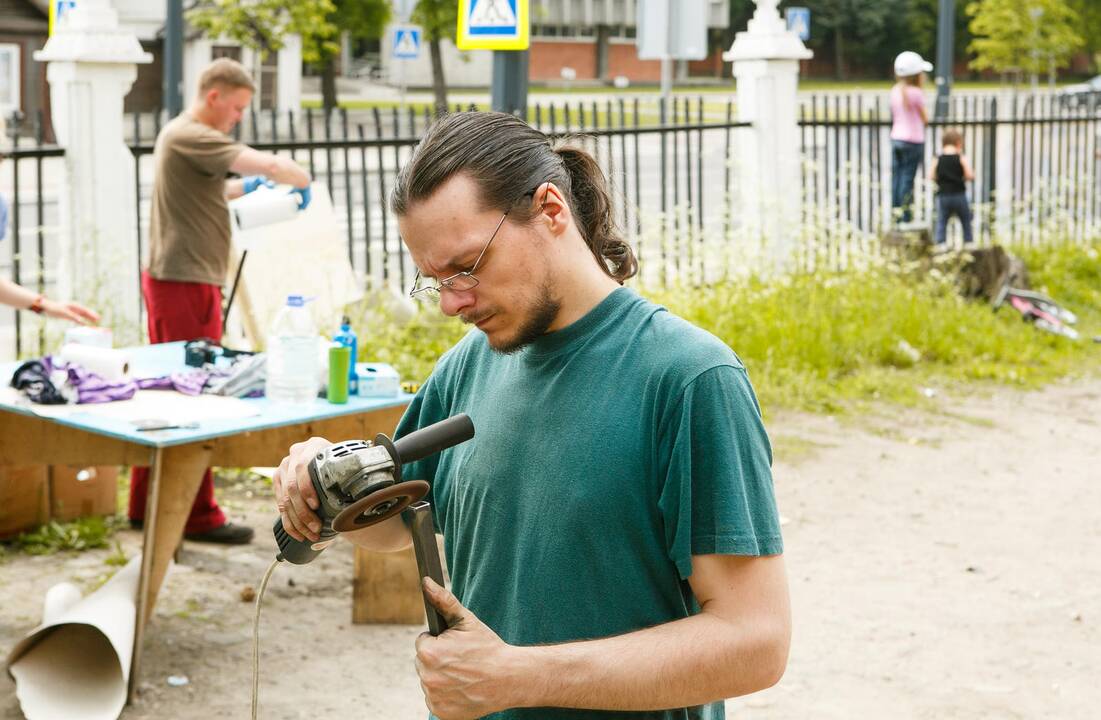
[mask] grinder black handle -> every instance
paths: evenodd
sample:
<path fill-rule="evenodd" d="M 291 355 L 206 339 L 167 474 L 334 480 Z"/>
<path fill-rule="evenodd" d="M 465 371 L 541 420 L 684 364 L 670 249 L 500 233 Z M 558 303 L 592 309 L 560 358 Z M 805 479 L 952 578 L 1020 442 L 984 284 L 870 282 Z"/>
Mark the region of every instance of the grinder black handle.
<path fill-rule="evenodd" d="M 461 413 L 408 434 L 393 442 L 393 447 L 398 456 L 394 458 L 396 466 L 419 460 L 473 438 L 475 433 L 474 425 L 468 415 Z"/>
<path fill-rule="evenodd" d="M 277 517 L 273 526 L 273 532 L 279 548 L 279 557 L 288 562 L 301 565 L 311 562 L 330 544 L 335 540 L 337 534 L 331 527 L 332 518 L 324 517 L 322 512 L 322 526 L 319 534 L 320 538 L 316 543 L 308 539 L 302 541 L 298 540 L 287 533 L 283 526 L 281 517 Z M 315 493 L 321 498 L 321 488 L 317 473 L 316 460 L 312 458 L 308 466 L 308 471 Z"/>

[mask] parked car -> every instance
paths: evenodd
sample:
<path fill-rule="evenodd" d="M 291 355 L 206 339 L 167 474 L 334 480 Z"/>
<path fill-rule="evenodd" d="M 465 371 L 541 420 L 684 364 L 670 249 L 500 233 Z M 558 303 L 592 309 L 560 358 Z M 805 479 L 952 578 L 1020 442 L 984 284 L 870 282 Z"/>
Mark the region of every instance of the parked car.
<path fill-rule="evenodd" d="M 1060 104 L 1067 108 L 1078 108 L 1097 107 L 1101 106 L 1101 74 L 1086 82 L 1067 86 L 1057 91 L 1057 97 Z"/>

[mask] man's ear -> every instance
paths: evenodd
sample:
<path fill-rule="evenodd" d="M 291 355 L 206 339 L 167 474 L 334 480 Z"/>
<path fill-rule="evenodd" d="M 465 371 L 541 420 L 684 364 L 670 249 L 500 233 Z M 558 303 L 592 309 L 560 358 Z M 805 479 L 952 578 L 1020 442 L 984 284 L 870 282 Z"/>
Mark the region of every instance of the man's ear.
<path fill-rule="evenodd" d="M 572 222 L 572 213 L 561 189 L 554 182 L 546 182 L 539 186 L 533 196 L 533 202 L 538 210 L 545 218 L 552 233 L 556 235 L 562 235 Z"/>

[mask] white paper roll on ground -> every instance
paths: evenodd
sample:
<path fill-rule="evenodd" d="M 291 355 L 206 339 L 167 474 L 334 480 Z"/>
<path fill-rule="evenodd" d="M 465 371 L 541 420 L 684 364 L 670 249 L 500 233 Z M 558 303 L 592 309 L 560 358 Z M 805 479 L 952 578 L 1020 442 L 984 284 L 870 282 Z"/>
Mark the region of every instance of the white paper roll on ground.
<path fill-rule="evenodd" d="M 293 219 L 298 213 L 299 207 L 297 196 L 284 192 L 272 191 L 262 192 L 258 190 L 253 193 L 254 197 L 247 196 L 241 201 L 233 204 L 232 213 L 238 228 L 242 230 L 247 230 Z"/>
<path fill-rule="evenodd" d="M 43 605 L 43 624 L 49 624 L 55 622 L 63 615 L 75 606 L 83 598 L 80 589 L 72 582 L 62 582 L 50 587 L 47 591 Z"/>
<path fill-rule="evenodd" d="M 116 381 L 124 379 L 129 374 L 129 354 L 122 350 L 75 344 L 68 344 L 63 346 L 59 355 L 61 359 L 69 363 L 81 366 L 90 371 L 109 381 Z"/>
<path fill-rule="evenodd" d="M 16 696 L 27 720 L 117 720 L 125 705 L 128 680 L 130 674 L 136 615 L 136 601 L 141 561 L 140 554 L 100 588 L 84 598 L 74 598 L 74 588 L 67 582 L 47 592 L 45 614 L 50 615 L 72 600 L 78 600 L 54 618 L 45 617 L 43 623 L 18 642 L 7 657 L 7 670 L 16 683 Z"/>

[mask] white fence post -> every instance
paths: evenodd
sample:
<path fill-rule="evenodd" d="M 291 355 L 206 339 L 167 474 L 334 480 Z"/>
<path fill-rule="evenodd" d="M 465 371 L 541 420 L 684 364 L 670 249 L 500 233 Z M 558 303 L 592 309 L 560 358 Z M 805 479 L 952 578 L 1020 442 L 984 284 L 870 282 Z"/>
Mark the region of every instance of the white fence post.
<path fill-rule="evenodd" d="M 136 77 L 136 64 L 152 62 L 151 55 L 142 51 L 136 35 L 119 29 L 116 11 L 104 0 L 84 0 L 68 12 L 42 51 L 35 52 L 35 60 L 48 63 L 47 76 L 50 86 L 53 124 L 60 145 L 65 148 L 65 171 L 59 194 L 60 220 L 59 296 L 79 299 L 103 313 L 105 325 L 114 327 L 117 342 L 140 341 L 140 319 L 134 159 L 124 142 L 123 101 Z"/>
<path fill-rule="evenodd" d="M 734 161 L 737 167 L 744 225 L 749 241 L 763 243 L 766 257 L 776 268 L 786 266 L 796 245 L 802 213 L 800 166 L 801 149 L 797 118 L 797 88 L 799 61 L 814 56 L 794 33 L 789 32 L 777 9 L 779 0 L 756 0 L 757 9 L 746 30 L 739 33 L 724 59 L 733 62 L 733 72 L 737 82 L 737 107 L 739 120 L 753 123 L 753 131 L 740 132 L 739 152 Z"/>

